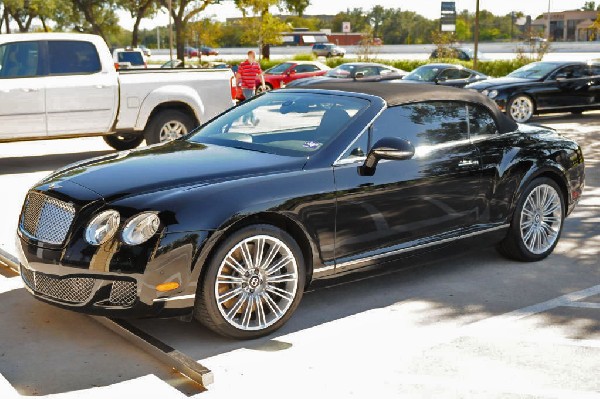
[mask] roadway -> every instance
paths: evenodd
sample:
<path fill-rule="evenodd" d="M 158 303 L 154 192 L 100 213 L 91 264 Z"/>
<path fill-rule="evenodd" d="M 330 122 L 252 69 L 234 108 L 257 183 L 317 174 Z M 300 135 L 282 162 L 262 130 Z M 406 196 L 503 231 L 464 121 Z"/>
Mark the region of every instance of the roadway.
<path fill-rule="evenodd" d="M 25 290 L 18 276 L 0 265 L 0 397 L 42 396 L 55 399 L 123 397 L 168 398 L 233 398 L 367 397 L 390 398 L 600 398 L 600 275 L 600 113 L 589 113 L 578 116 L 553 115 L 536 118 L 533 122 L 552 126 L 582 144 L 587 166 L 586 187 L 582 201 L 566 221 L 562 237 L 553 255 L 541 262 L 522 263 L 505 260 L 491 248 L 472 248 L 462 245 L 395 264 L 383 270 L 308 292 L 290 322 L 272 336 L 252 341 L 239 342 L 221 338 L 197 324 L 172 320 L 137 320 L 133 324 L 213 370 L 215 382 L 206 392 L 86 316 L 59 309 L 34 300 Z M 0 144 L 0 250 L 10 253 L 20 207 L 27 189 L 50 171 L 65 164 L 112 151 L 100 138 L 77 139 Z"/>

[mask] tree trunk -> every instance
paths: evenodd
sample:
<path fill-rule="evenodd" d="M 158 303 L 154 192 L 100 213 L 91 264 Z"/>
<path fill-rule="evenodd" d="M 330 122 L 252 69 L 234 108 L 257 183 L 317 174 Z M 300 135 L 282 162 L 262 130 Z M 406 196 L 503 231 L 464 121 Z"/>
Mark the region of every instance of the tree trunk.
<path fill-rule="evenodd" d="M 138 46 L 139 37 L 139 27 L 140 23 L 143 18 L 143 14 L 137 14 L 135 22 L 133 27 L 132 36 L 132 47 L 134 47 L 134 48 Z"/>
<path fill-rule="evenodd" d="M 39 17 L 40 20 L 42 24 L 42 26 L 44 30 L 44 32 L 49 32 L 49 30 L 46 24 L 45 19 L 44 17 Z"/>
<path fill-rule="evenodd" d="M 4 14 L 5 26 L 6 33 L 9 34 L 11 33 L 9 19 L 9 15 L 8 10 L 5 10 Z"/>
<path fill-rule="evenodd" d="M 173 19 L 173 23 L 175 30 L 175 38 L 177 59 L 182 60 L 185 66 L 185 61 L 184 46 L 185 48 L 184 37 L 185 25 L 182 20 L 178 19 Z"/>

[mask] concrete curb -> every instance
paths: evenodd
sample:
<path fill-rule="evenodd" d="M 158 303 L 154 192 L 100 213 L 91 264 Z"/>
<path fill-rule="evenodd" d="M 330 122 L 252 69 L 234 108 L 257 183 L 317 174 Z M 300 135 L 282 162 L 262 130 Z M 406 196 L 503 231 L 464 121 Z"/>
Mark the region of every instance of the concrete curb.
<path fill-rule="evenodd" d="M 18 259 L 14 256 L 0 248 L 0 262 L 3 263 L 17 273 L 19 273 L 19 265 L 20 263 Z"/>

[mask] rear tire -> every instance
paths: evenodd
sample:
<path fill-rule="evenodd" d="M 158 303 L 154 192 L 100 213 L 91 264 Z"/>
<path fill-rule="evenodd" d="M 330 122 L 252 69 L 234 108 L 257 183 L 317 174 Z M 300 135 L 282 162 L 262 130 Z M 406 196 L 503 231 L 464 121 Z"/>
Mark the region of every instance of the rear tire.
<path fill-rule="evenodd" d="M 119 151 L 128 150 L 138 147 L 144 139 L 144 135 L 140 133 L 136 134 L 132 133 L 126 134 L 115 134 L 103 137 L 104 141 L 110 146 L 114 149 Z"/>
<path fill-rule="evenodd" d="M 298 245 L 289 234 L 279 228 L 269 225 L 254 225 L 242 229 L 234 233 L 219 246 L 208 264 L 203 280 L 199 282 L 193 316 L 202 324 L 218 334 L 237 339 L 251 339 L 270 334 L 285 324 L 297 307 L 302 297 L 305 281 L 305 267 L 303 255 Z"/>
<path fill-rule="evenodd" d="M 193 130 L 197 125 L 196 121 L 187 114 L 178 110 L 174 110 L 163 110 L 154 115 L 147 125 L 144 134 L 148 145 L 171 141 L 187 134 Z"/>
<path fill-rule="evenodd" d="M 525 123 L 529 121 L 533 116 L 535 112 L 535 105 L 531 97 L 522 94 L 511 98 L 508 104 L 506 111 L 507 115 L 516 122 L 521 123 Z"/>
<path fill-rule="evenodd" d="M 517 203 L 508 234 L 498 246 L 499 252 L 509 258 L 526 262 L 537 261 L 545 258 L 553 251 L 559 240 L 563 224 L 565 212 L 564 200 L 561 190 L 555 182 L 551 179 L 543 177 L 531 181 L 526 188 Z"/>

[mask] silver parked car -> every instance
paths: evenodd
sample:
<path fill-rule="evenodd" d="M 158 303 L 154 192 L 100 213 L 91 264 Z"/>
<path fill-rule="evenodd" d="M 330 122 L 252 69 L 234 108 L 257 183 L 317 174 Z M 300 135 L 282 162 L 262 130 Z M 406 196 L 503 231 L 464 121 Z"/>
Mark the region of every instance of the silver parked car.
<path fill-rule="evenodd" d="M 318 43 L 313 45 L 312 51 L 315 56 L 319 56 L 332 57 L 337 56 L 344 57 L 346 51 L 344 48 L 340 47 L 335 44 L 331 43 Z"/>

